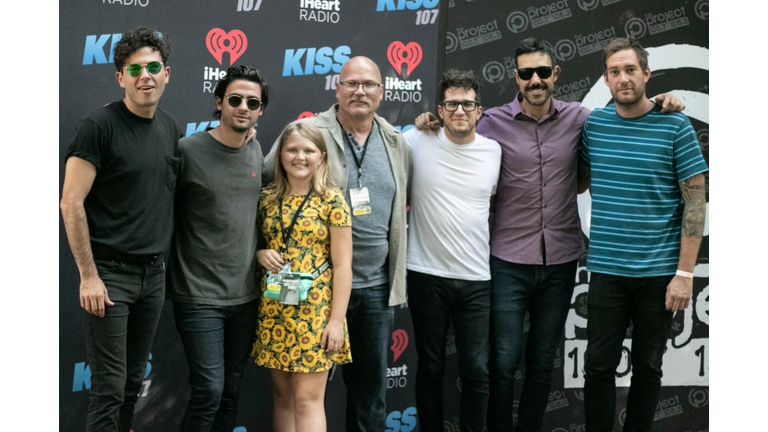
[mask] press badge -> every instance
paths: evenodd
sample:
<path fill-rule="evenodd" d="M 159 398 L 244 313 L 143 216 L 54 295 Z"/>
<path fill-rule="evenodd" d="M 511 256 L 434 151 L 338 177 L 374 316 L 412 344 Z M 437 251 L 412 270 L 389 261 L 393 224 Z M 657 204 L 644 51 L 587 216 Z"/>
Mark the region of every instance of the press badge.
<path fill-rule="evenodd" d="M 281 304 L 292 305 L 298 305 L 299 299 L 300 277 L 300 273 L 290 273 L 283 276 L 282 283 L 282 288 L 280 292 L 280 298 L 279 300 Z"/>
<path fill-rule="evenodd" d="M 355 216 L 366 215 L 371 214 L 370 200 L 368 191 L 367 187 L 361 187 L 359 188 L 355 188 L 349 189 L 350 194 L 350 198 L 352 209 L 352 214 Z"/>

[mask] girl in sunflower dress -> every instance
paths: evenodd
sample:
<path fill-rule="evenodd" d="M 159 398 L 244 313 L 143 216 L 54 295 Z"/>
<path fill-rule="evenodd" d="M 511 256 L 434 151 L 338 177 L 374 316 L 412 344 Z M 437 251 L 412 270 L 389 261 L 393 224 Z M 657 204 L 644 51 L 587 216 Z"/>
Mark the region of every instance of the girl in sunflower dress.
<path fill-rule="evenodd" d="M 274 431 L 326 431 L 324 396 L 328 371 L 336 364 L 352 362 L 345 316 L 351 289 L 352 236 L 349 209 L 343 195 L 336 187 L 329 173 L 325 141 L 319 129 L 305 123 L 293 122 L 287 126 L 281 135 L 276 152 L 275 182 L 262 190 L 258 211 L 258 219 L 267 248 L 257 250 L 257 260 L 266 271 L 279 271 L 285 262 L 290 263 L 292 272 L 311 273 L 321 270 L 308 292 L 307 300 L 295 305 L 285 305 L 262 296 L 253 352 L 256 364 L 271 369 Z M 266 278 L 261 278 L 262 294 L 266 289 Z M 325 261 L 330 261 L 333 265 L 322 271 Z"/>

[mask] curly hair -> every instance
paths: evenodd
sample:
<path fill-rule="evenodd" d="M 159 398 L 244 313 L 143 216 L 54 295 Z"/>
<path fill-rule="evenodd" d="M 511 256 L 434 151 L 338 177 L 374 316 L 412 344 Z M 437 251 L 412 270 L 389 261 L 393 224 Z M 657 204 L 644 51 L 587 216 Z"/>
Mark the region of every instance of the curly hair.
<path fill-rule="evenodd" d="M 171 53 L 169 41 L 165 38 L 160 33 L 153 29 L 145 27 L 138 27 L 123 34 L 122 38 L 114 45 L 114 63 L 117 71 L 122 71 L 126 61 L 130 56 L 138 50 L 144 47 L 149 47 L 160 53 L 163 64 L 167 66 L 168 59 Z"/>
<path fill-rule="evenodd" d="M 440 105 L 445 101 L 445 93 L 448 88 L 455 87 L 460 87 L 466 90 L 474 90 L 476 97 L 476 102 L 480 105 L 480 93 L 481 87 L 477 77 L 472 70 L 464 71 L 456 69 L 448 69 L 443 75 L 439 85 L 438 95 L 439 99 L 438 101 Z"/>

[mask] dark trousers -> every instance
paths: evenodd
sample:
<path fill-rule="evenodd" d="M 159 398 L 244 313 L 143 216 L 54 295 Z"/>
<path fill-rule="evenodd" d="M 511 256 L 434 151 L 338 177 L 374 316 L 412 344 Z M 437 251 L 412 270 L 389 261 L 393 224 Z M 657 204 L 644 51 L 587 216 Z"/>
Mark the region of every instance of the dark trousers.
<path fill-rule="evenodd" d="M 162 310 L 165 293 L 165 264 L 160 257 L 155 263 L 143 265 L 125 263 L 113 260 L 94 260 L 100 277 L 105 285 L 110 299 L 115 305 L 106 307 L 104 318 L 86 313 L 86 342 L 91 375 L 90 402 L 87 418 L 87 431 L 112 431 L 129 432 L 132 424 L 134 407 L 137 401 L 146 369 L 146 365 Z"/>
<path fill-rule="evenodd" d="M 614 426 L 616 406 L 615 372 L 620 363 L 623 343 L 628 327 L 632 323 L 632 337 L 631 354 L 632 377 L 628 396 L 624 432 L 650 431 L 661 386 L 662 370 L 662 356 L 665 351 L 673 314 L 665 309 L 666 288 L 672 276 L 640 278 L 630 278 L 596 273 L 592 273 L 588 295 L 588 342 L 585 361 L 585 383 L 584 392 L 585 400 L 586 430 L 590 432 L 612 432 Z"/>
<path fill-rule="evenodd" d="M 388 284 L 381 286 L 357 289 L 352 289 L 346 316 L 349 331 L 350 347 L 353 354 L 353 362 L 342 366 L 342 372 L 347 391 L 346 420 L 346 430 L 352 432 L 377 432 L 383 430 L 386 420 L 386 401 L 388 354 L 394 320 L 394 308 L 388 305 L 390 289 Z"/>
<path fill-rule="evenodd" d="M 177 328 L 181 336 L 189 366 L 190 392 L 190 399 L 181 424 L 181 431 L 202 431 L 231 432 L 236 422 L 240 381 L 253 345 L 258 314 L 258 300 L 241 305 L 227 306 L 208 305 L 174 302 L 174 314 Z"/>
<path fill-rule="evenodd" d="M 412 271 L 408 271 L 409 306 L 413 322 L 415 342 L 418 354 L 416 385 L 416 403 L 421 432 L 437 431 L 442 432 L 444 426 L 443 397 L 446 343 L 449 327 L 453 324 L 462 386 L 460 406 L 460 429 L 465 432 L 479 432 L 484 430 L 488 398 L 488 362 L 489 346 L 488 331 L 490 315 L 490 281 L 470 281 L 445 278 Z"/>
<path fill-rule="evenodd" d="M 525 373 L 518 411 L 518 421 L 515 430 L 519 432 L 537 432 L 541 430 L 549 396 L 555 353 L 561 342 L 575 284 L 577 261 L 556 265 L 531 265 L 511 263 L 492 256 L 490 262 L 492 278 L 491 293 L 491 344 L 490 367 L 490 396 L 488 412 L 488 430 L 494 432 L 511 432 L 513 428 L 513 409 L 515 376 L 523 353 L 524 325 L 526 313 L 530 316 L 528 337 L 525 346 Z"/>

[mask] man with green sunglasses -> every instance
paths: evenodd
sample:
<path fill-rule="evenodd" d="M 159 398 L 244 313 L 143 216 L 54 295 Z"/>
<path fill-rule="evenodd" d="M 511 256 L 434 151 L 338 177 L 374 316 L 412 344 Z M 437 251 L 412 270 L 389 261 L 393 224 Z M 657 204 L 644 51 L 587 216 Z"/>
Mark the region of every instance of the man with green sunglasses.
<path fill-rule="evenodd" d="M 125 92 L 125 97 L 95 111 L 79 123 L 66 155 L 66 166 L 61 208 L 68 238 L 80 275 L 79 302 L 85 311 L 85 336 L 91 376 L 90 401 L 86 431 L 130 431 L 136 403 L 165 298 L 165 253 L 169 250 L 173 225 L 173 199 L 179 163 L 178 146 L 181 130 L 173 116 L 156 108 L 171 74 L 167 62 L 171 50 L 160 34 L 150 28 L 137 28 L 126 33 L 114 47 L 116 79 Z"/>

